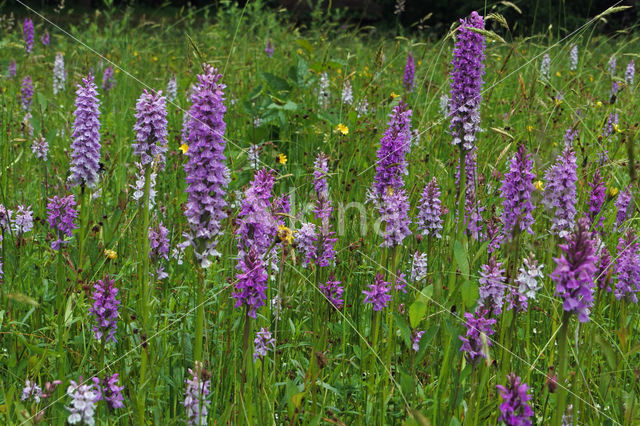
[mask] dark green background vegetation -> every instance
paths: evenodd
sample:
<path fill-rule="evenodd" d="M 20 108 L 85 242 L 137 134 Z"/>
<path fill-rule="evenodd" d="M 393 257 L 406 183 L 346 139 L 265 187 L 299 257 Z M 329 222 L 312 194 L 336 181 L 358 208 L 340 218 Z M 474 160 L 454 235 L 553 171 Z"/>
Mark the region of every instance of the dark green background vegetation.
<path fill-rule="evenodd" d="M 640 0 L 516 0 L 510 1 L 460 0 L 405 0 L 405 11 L 398 15 L 394 14 L 397 0 L 262 0 L 270 7 L 279 9 L 284 8 L 291 13 L 291 17 L 301 24 L 309 23 L 315 13 L 329 13 L 346 23 L 394 27 L 399 25 L 406 29 L 431 33 L 440 35 L 446 31 L 452 22 L 474 10 L 482 11 L 486 14 L 497 11 L 506 17 L 514 34 L 523 35 L 549 31 L 561 36 L 569 32 L 612 5 L 640 6 Z M 200 9 L 204 8 L 214 11 L 222 4 L 232 0 L 112 0 L 117 7 L 132 6 L 140 13 L 171 13 L 177 9 L 191 6 Z M 611 34 L 621 31 L 629 31 L 637 28 L 639 7 L 633 7 L 604 21 L 598 27 L 598 31 Z M 81 12 L 104 6 L 104 0 L 65 0 L 66 9 Z M 54 8 L 61 0 L 21 0 L 33 7 Z M 6 0 L 0 3 L 3 10 L 14 10 L 18 17 L 25 11 L 16 0 Z M 244 4 L 247 0 L 241 0 L 237 3 Z"/>

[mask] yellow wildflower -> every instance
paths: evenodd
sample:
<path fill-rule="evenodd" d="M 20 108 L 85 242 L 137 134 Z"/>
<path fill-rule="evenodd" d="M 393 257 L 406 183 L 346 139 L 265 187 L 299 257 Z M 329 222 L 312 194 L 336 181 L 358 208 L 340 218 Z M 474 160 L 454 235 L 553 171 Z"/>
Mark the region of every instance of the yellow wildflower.
<path fill-rule="evenodd" d="M 603 103 L 600 101 L 599 100 L 596 104 L 597 107 L 599 108 L 603 106 Z"/>
<path fill-rule="evenodd" d="M 399 95 L 394 92 L 391 92 L 390 96 L 394 99 L 398 97 Z"/>
<path fill-rule="evenodd" d="M 594 80 L 593 76 L 589 76 L 590 83 L 591 82 L 595 81 Z"/>
<path fill-rule="evenodd" d="M 422 65 L 422 61 L 418 61 L 417 65 L 420 66 Z"/>
<path fill-rule="evenodd" d="M 563 101 L 561 100 L 563 99 L 554 98 L 555 106 L 557 107 L 561 105 Z"/>
<path fill-rule="evenodd" d="M 622 128 L 621 130 L 619 126 L 616 122 L 614 125 L 613 123 L 613 128 L 615 132 L 620 133 L 622 133 Z"/>
<path fill-rule="evenodd" d="M 134 50 L 133 55 L 137 57 L 138 56 L 138 52 L 136 50 L 135 52 Z"/>
<path fill-rule="evenodd" d="M 335 132 L 338 133 L 338 132 L 344 135 L 347 135 L 349 132 L 349 128 L 345 125 L 341 123 L 336 126 Z"/>
<path fill-rule="evenodd" d="M 614 197 L 619 193 L 619 189 L 616 187 L 611 187 L 609 190 L 609 195 L 612 197 Z"/>
<path fill-rule="evenodd" d="M 116 251 L 108 249 L 104 249 L 104 254 L 108 259 L 113 260 L 117 259 L 118 255 Z"/>
<path fill-rule="evenodd" d="M 156 62 L 157 60 L 158 62 L 158 57 L 157 56 L 153 56 L 152 59 L 152 61 Z"/>
<path fill-rule="evenodd" d="M 182 144 L 179 148 L 180 152 L 181 150 L 183 154 L 186 154 L 188 150 L 189 146 L 186 144 Z"/>
<path fill-rule="evenodd" d="M 285 242 L 290 245 L 292 244 L 294 239 L 292 230 L 289 228 L 283 225 L 279 225 L 278 230 L 278 235 L 279 239 L 283 242 Z"/>
<path fill-rule="evenodd" d="M 558 70 L 555 75 L 558 77 L 561 77 L 561 74 Z"/>
<path fill-rule="evenodd" d="M 528 132 L 532 132 L 533 131 L 533 127 L 532 125 L 528 125 L 526 128 Z"/>
<path fill-rule="evenodd" d="M 286 164 L 288 160 L 286 155 L 284 153 L 280 153 L 277 157 L 277 162 L 281 164 L 284 165 Z"/>
<path fill-rule="evenodd" d="M 300 48 L 298 48 L 296 52 L 297 52 L 298 55 L 302 55 L 303 54 L 303 50 Z"/>
<path fill-rule="evenodd" d="M 537 190 L 542 191 L 544 188 L 544 183 L 540 180 L 538 180 L 533 183 L 535 184 L 533 184 L 536 189 Z"/>

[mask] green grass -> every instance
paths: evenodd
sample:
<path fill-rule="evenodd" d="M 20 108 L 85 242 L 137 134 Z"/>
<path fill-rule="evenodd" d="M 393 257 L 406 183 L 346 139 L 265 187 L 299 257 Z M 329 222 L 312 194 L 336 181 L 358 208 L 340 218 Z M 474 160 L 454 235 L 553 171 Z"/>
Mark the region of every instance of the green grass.
<path fill-rule="evenodd" d="M 73 19 L 47 14 L 48 23 L 36 15 L 36 48 L 26 57 L 19 28 L 1 38 L 0 64 L 4 73 L 11 57 L 18 63 L 18 77 L 0 79 L 0 202 L 12 210 L 19 204 L 31 205 L 37 219 L 33 230 L 20 239 L 6 231 L 2 245 L 4 279 L 0 287 L 0 422 L 27 425 L 41 409 L 45 424 L 65 424 L 70 399 L 64 393 L 70 380 L 119 373 L 126 407 L 110 412 L 101 401 L 96 416 L 100 424 L 179 424 L 185 422 L 184 389 L 194 357 L 199 269 L 188 249 L 181 264 L 173 257 L 163 263 L 170 277 L 150 285 L 148 345 L 143 349 L 139 277 L 144 252 L 139 238 L 144 210 L 131 198 L 136 171 L 132 147 L 135 103 L 143 88 L 164 89 L 171 75 L 178 75 L 178 99 L 168 106 L 169 146 L 166 169 L 158 173 L 156 204 L 150 215 L 152 225 L 161 220 L 168 229 L 173 250 L 189 227 L 182 211 L 186 200 L 181 131 L 186 92 L 206 61 L 220 69 L 225 86 L 230 209 L 219 244 L 222 255 L 204 274 L 204 365 L 211 378 L 209 423 L 256 424 L 497 424 L 500 401 L 495 387 L 512 371 L 531 387 L 535 424 L 550 424 L 558 397 L 545 386 L 549 369 L 558 364 L 557 338 L 564 311 L 549 274 L 554 270 L 559 240 L 549 234 L 550 214 L 540 203 L 541 191 L 534 192 L 534 235 L 522 235 L 515 250 L 505 243 L 495 256 L 514 272 L 531 253 L 544 265 L 544 286 L 525 314 L 504 313 L 497 320 L 488 362 L 471 366 L 460 351 L 463 313 L 475 309 L 480 267 L 488 261 L 487 243 L 456 236 L 456 148 L 452 146 L 448 119 L 439 112 L 440 96 L 448 93 L 453 37 L 431 42 L 415 35 L 380 34 L 372 28 L 341 27 L 340 22 L 319 14 L 310 29 L 293 27 L 285 12 L 269 12 L 252 2 L 244 9 L 229 5 L 214 16 L 205 11 L 173 17 L 144 18 L 108 11 Z M 503 209 L 499 183 L 519 142 L 532 154 L 537 181 L 561 152 L 566 128 L 577 127 L 578 187 L 577 217 L 587 212 L 592 174 L 599 167 L 609 192 L 603 210 L 605 229 L 601 237 L 615 259 L 621 230 L 615 230 L 615 189 L 636 188 L 629 175 L 627 144 L 633 148 L 637 130 L 637 86 L 623 86 L 615 103 L 609 103 L 611 80 L 606 64 L 613 53 L 619 59 L 616 79 L 623 81 L 626 64 L 640 47 L 634 33 L 611 38 L 597 35 L 598 21 L 589 21 L 560 41 L 549 34 L 514 40 L 505 29 L 495 29 L 506 41 L 488 42 L 478 152 L 478 194 L 485 223 L 498 220 Z M 313 218 L 313 161 L 320 151 L 330 156 L 330 196 L 335 207 L 331 227 L 338 232 L 336 265 L 326 268 L 305 267 L 290 246 L 269 283 L 269 301 L 278 293 L 283 305 L 278 317 L 269 302 L 250 323 L 249 352 L 253 352 L 253 334 L 264 326 L 277 338 L 276 349 L 261 361 L 244 363 L 245 310 L 234 308 L 237 244 L 233 233 L 243 191 L 254 176 L 246 154 L 252 144 L 260 144 L 262 164 L 278 173 L 273 194 L 291 193 L 293 211 L 286 225 L 294 229 Z M 576 424 L 637 424 L 640 420 L 638 397 L 638 307 L 597 289 L 597 304 L 588 323 L 578 324 L 574 316 L 568 326 L 568 397 Z M 394 252 L 380 247 L 381 238 L 372 230 L 379 213 L 366 204 L 366 233 L 355 208 L 340 209 L 364 201 L 375 172 L 376 153 L 392 108 L 401 98 L 409 104 L 420 139 L 408 155 L 409 173 L 404 179 L 414 218 L 422 187 L 435 175 L 447 210 L 442 239 L 420 240 L 411 235 Z M 99 195 L 91 200 L 82 280 L 77 283 L 78 233 L 59 255 L 49 248 L 52 236 L 46 221 L 46 198 L 80 191 L 67 185 L 75 84 L 93 69 L 100 84 L 103 69 L 111 62 L 116 68 L 116 87 L 100 94 L 102 161 Z M 115 280 L 121 302 L 116 343 L 107 344 L 101 361 L 101 344 L 92 337 L 91 284 L 108 274 Z M 390 307 L 374 316 L 362 293 L 378 273 L 393 281 L 395 269 L 409 274 L 414 251 L 429 252 L 429 275 L 423 282 L 408 282 L 407 293 L 396 293 Z M 31 154 L 31 139 L 22 128 L 23 112 L 17 98 L 24 75 L 31 75 L 36 86 L 31 121 L 36 136 L 42 133 L 51 145 L 46 164 Z M 61 379 L 61 388 L 39 404 L 19 399 L 26 378 L 40 384 Z M 333 310 L 318 289 L 331 273 L 344 284 L 345 309 Z M 57 51 L 63 52 L 69 79 L 64 93 L 52 95 L 52 63 Z M 350 79 L 356 104 L 367 98 L 370 113 L 359 117 L 354 108 L 339 101 L 344 79 Z M 416 91 L 407 94 L 401 84 L 407 52 L 416 57 Z M 329 75 L 331 99 L 328 109 L 318 108 L 316 91 L 322 71 Z M 620 114 L 619 132 L 608 138 L 601 137 L 603 127 L 610 113 Z M 541 80 L 538 70 L 545 51 L 552 57 L 550 81 Z M 577 71 L 569 72 L 568 55 L 573 43 L 581 48 Z M 425 331 L 418 352 L 411 350 L 411 327 Z M 38 38 L 46 27 L 53 39 L 45 49 Z M 276 46 L 272 59 L 263 54 L 266 39 Z M 609 162 L 598 167 L 598 154 L 608 149 Z M 146 381 L 139 380 L 143 353 L 146 358 Z M 64 345 L 59 347 L 58 321 L 63 321 Z M 346 136 L 335 130 L 339 123 L 349 127 Z M 114 250 L 118 258 L 110 260 L 103 251 Z M 289 158 L 285 165 L 276 160 L 281 152 Z M 635 213 L 624 228 L 637 226 Z M 552 100 L 562 92 L 562 103 Z"/>

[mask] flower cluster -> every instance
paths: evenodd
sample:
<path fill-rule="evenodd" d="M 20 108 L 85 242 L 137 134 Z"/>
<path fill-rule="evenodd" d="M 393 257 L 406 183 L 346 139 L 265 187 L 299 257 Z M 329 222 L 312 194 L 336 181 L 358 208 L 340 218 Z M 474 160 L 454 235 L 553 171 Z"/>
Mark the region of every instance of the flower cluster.
<path fill-rule="evenodd" d="M 408 215 L 409 209 L 409 205 L 408 198 L 403 188 L 397 190 L 388 190 L 382 197 L 382 201 L 379 207 L 379 211 L 381 215 L 381 220 L 385 225 L 383 233 L 383 241 L 381 246 L 386 247 L 392 247 L 401 245 L 405 237 L 412 235 L 409 229 L 410 219 Z"/>
<path fill-rule="evenodd" d="M 416 251 L 413 256 L 413 259 L 410 278 L 413 283 L 417 282 L 422 280 L 426 278 L 427 274 L 428 261 L 427 254 Z"/>
<path fill-rule="evenodd" d="M 342 296 L 344 292 L 344 288 L 340 285 L 341 283 L 340 281 L 336 281 L 334 277 L 330 276 L 329 280 L 324 284 L 319 284 L 319 289 L 332 305 L 337 309 L 341 309 L 344 303 Z"/>
<path fill-rule="evenodd" d="M 72 236 L 72 231 L 78 227 L 74 222 L 79 214 L 75 209 L 76 204 L 73 194 L 66 197 L 61 197 L 55 196 L 49 199 L 49 203 L 47 205 L 48 221 L 50 228 L 56 232 L 56 240 L 51 243 L 51 248 L 58 251 L 65 242 L 63 238 Z"/>
<path fill-rule="evenodd" d="M 177 78 L 174 74 L 169 80 L 167 84 L 166 91 L 166 98 L 169 103 L 174 102 L 177 97 L 177 89 L 178 91 L 177 82 Z"/>
<path fill-rule="evenodd" d="M 254 341 L 255 346 L 253 356 L 255 362 L 258 358 L 262 359 L 267 355 L 267 351 L 275 349 L 276 339 L 272 337 L 272 333 L 266 328 L 262 327 L 260 331 L 257 332 Z"/>
<path fill-rule="evenodd" d="M 556 285 L 556 290 L 555 294 L 563 299 L 563 307 L 565 311 L 577 314 L 580 322 L 589 322 L 589 315 L 593 300 L 593 294 L 595 274 L 597 270 L 596 263 L 598 259 L 595 253 L 594 243 L 589 232 L 589 222 L 582 217 L 577 223 L 577 228 L 569 237 L 566 243 L 560 245 L 563 254 L 558 258 L 554 258 L 557 266 L 551 276 Z"/>
<path fill-rule="evenodd" d="M 441 238 L 442 222 L 442 210 L 440 196 L 440 191 L 435 176 L 425 187 L 422 193 L 418 206 L 418 212 L 416 220 L 417 224 L 417 228 L 420 233 L 425 236 L 433 236 L 437 238 Z"/>
<path fill-rule="evenodd" d="M 53 91 L 54 95 L 55 95 L 64 90 L 67 78 L 67 74 L 65 70 L 64 59 L 62 53 L 57 53 L 54 61 L 53 74 Z"/>
<path fill-rule="evenodd" d="M 67 390 L 67 395 L 72 398 L 70 405 L 66 407 L 70 414 L 67 419 L 69 424 L 76 424 L 81 423 L 92 426 L 96 423 L 94 418 L 96 407 L 97 393 L 94 388 L 94 384 L 84 384 L 81 377 L 79 384 L 72 380 Z"/>
<path fill-rule="evenodd" d="M 634 60 L 631 60 L 628 64 L 628 65 L 625 72 L 625 81 L 627 85 L 632 86 L 634 85 L 635 69 L 635 65 Z"/>
<path fill-rule="evenodd" d="M 507 386 L 498 385 L 496 386 L 503 401 L 500 407 L 501 414 L 498 420 L 505 422 L 506 425 L 531 426 L 531 417 L 534 413 L 528 402 L 533 398 L 528 392 L 529 388 L 526 384 L 522 383 L 520 378 L 513 373 L 507 375 Z"/>
<path fill-rule="evenodd" d="M 25 111 L 29 111 L 31 107 L 34 92 L 33 85 L 31 77 L 27 75 L 23 78 L 20 94 L 20 98 L 22 107 Z"/>
<path fill-rule="evenodd" d="M 480 273 L 481 278 L 479 280 L 480 285 L 479 290 L 478 308 L 486 311 L 491 315 L 498 315 L 502 312 L 502 308 L 504 304 L 506 285 L 505 271 L 501 266 L 503 265 L 498 262 L 497 263 L 493 257 L 489 259 L 488 264 L 482 265 Z"/>
<path fill-rule="evenodd" d="M 103 340 L 107 342 L 111 341 L 116 342 L 115 334 L 117 327 L 118 309 L 121 303 L 117 298 L 118 289 L 114 284 L 113 280 L 107 276 L 102 280 L 98 280 L 94 285 L 94 290 L 92 294 L 93 304 L 89 311 L 92 315 L 96 323 L 93 328 L 95 340 Z"/>
<path fill-rule="evenodd" d="M 485 72 L 484 64 L 485 52 L 485 41 L 484 36 L 472 30 L 477 29 L 484 29 L 484 18 L 474 10 L 467 19 L 461 20 L 461 25 L 458 29 L 452 64 L 449 111 L 450 115 L 450 130 L 453 136 L 453 145 L 459 145 L 467 152 L 474 148 L 480 120 L 479 109 L 482 98 L 481 90 L 484 83 L 483 77 Z"/>
<path fill-rule="evenodd" d="M 407 57 L 404 71 L 403 82 L 404 87 L 408 92 L 412 92 L 414 88 L 415 68 L 415 64 L 413 56 L 410 52 Z"/>
<path fill-rule="evenodd" d="M 380 311 L 385 308 L 391 299 L 391 295 L 389 293 L 391 288 L 390 283 L 384 281 L 382 274 L 378 273 L 375 278 L 374 283 L 368 286 L 369 289 L 362 292 L 366 296 L 363 303 L 372 303 L 374 311 Z"/>
<path fill-rule="evenodd" d="M 528 154 L 524 145 L 520 145 L 516 153 L 511 160 L 509 171 L 504 175 L 501 191 L 503 198 L 503 212 L 502 221 L 504 225 L 504 233 L 510 237 L 515 233 L 525 231 L 533 234 L 531 227 L 534 222 L 532 214 L 534 207 L 531 201 L 531 195 L 534 190 L 533 181 L 535 177 L 532 171 L 533 163 Z"/>
<path fill-rule="evenodd" d="M 196 361 L 193 369 L 187 369 L 192 377 L 185 380 L 186 386 L 184 404 L 186 411 L 188 425 L 207 425 L 208 410 L 210 406 L 210 402 L 207 398 L 210 392 L 210 380 L 207 373 L 200 362 Z"/>
<path fill-rule="evenodd" d="M 256 310 L 265 304 L 267 284 L 267 275 L 263 260 L 256 250 L 252 247 L 249 251 L 240 258 L 237 267 L 240 271 L 236 276 L 237 280 L 235 287 L 235 291 L 231 296 L 236 300 L 235 307 L 238 308 L 244 305 L 247 309 L 247 315 L 252 318 L 256 318 Z"/>
<path fill-rule="evenodd" d="M 352 86 L 349 80 L 345 80 L 343 86 L 341 97 L 341 99 L 344 104 L 351 105 L 353 102 L 353 93 Z"/>
<path fill-rule="evenodd" d="M 576 71 L 578 64 L 578 46 L 574 45 L 571 50 L 570 52 L 569 61 L 569 69 L 572 71 Z"/>
<path fill-rule="evenodd" d="M 274 52 L 274 46 L 271 40 L 267 40 L 264 50 L 265 54 L 270 58 L 273 56 Z"/>
<path fill-rule="evenodd" d="M 217 236 L 222 232 L 220 223 L 227 215 L 224 209 L 227 205 L 224 198 L 229 180 L 229 172 L 225 164 L 224 150 L 226 145 L 224 134 L 226 127 L 224 116 L 226 109 L 223 103 L 224 99 L 223 90 L 225 86 L 219 82 L 221 75 L 212 67 L 204 64 L 204 73 L 198 76 L 198 83 L 191 97 L 192 105 L 189 111 L 189 131 L 185 142 L 190 147 L 186 153 L 188 160 L 184 167 L 186 177 L 188 198 L 185 212 L 191 231 L 191 240 L 202 266 L 207 268 L 210 264 L 209 255 L 219 255 L 216 250 Z"/>
<path fill-rule="evenodd" d="M 538 264 L 532 256 L 530 259 L 524 258 L 523 265 L 519 269 L 519 273 L 515 281 L 518 286 L 518 292 L 523 295 L 528 299 L 535 300 L 537 292 L 542 288 L 541 282 L 544 276 L 542 272 L 543 264 Z"/>
<path fill-rule="evenodd" d="M 162 92 L 149 92 L 145 89 L 139 98 L 136 105 L 136 112 L 135 116 L 137 121 L 133 128 L 136 133 L 136 141 L 132 145 L 134 150 L 134 154 L 140 156 L 140 163 L 143 165 L 148 165 L 155 161 L 162 166 L 165 161 L 164 157 L 167 150 L 167 121 L 166 98 L 162 96 Z"/>
<path fill-rule="evenodd" d="M 545 53 L 543 56 L 540 67 L 540 75 L 541 75 L 543 79 L 548 81 L 550 77 L 550 67 L 551 59 L 549 54 Z"/>
<path fill-rule="evenodd" d="M 116 373 L 106 378 L 104 382 L 97 377 L 92 378 L 97 391 L 95 401 L 105 400 L 109 408 L 113 410 L 124 407 L 124 398 L 121 391 L 124 390 L 124 386 L 118 386 L 119 374 Z"/>
<path fill-rule="evenodd" d="M 575 154 L 571 148 L 566 148 L 558 158 L 556 162 L 545 174 L 546 185 L 544 195 L 542 202 L 548 209 L 554 209 L 551 231 L 561 237 L 566 237 L 574 224 L 576 198 L 577 167 Z"/>
<path fill-rule="evenodd" d="M 402 188 L 404 184 L 403 175 L 407 174 L 407 162 L 405 157 L 410 148 L 411 132 L 411 119 L 412 111 L 408 109 L 407 104 L 401 101 L 398 105 L 393 108 L 387 130 L 381 140 L 381 145 L 377 152 L 376 169 L 372 192 L 372 199 L 379 202 L 389 189 L 396 190 Z"/>
<path fill-rule="evenodd" d="M 19 237 L 20 236 L 29 232 L 33 229 L 34 222 L 33 221 L 33 213 L 30 206 L 18 205 L 15 212 L 15 218 L 13 224 L 13 229 Z"/>
<path fill-rule="evenodd" d="M 615 203 L 617 210 L 615 227 L 618 228 L 629 218 L 632 212 L 631 204 L 632 198 L 631 188 L 630 186 L 623 190 L 620 194 L 617 199 Z"/>
<path fill-rule="evenodd" d="M 71 145 L 72 152 L 71 156 L 70 179 L 73 185 L 82 185 L 92 188 L 97 184 L 100 156 L 100 123 L 99 119 L 100 115 L 97 87 L 94 82 L 94 77 L 90 73 L 87 78 L 82 79 L 83 84 L 78 86 L 75 103 L 76 109 L 74 113 L 75 118 L 72 133 L 73 141 Z"/>
<path fill-rule="evenodd" d="M 116 82 L 114 75 L 114 71 L 112 67 L 108 66 L 105 70 L 103 74 L 102 81 L 102 89 L 105 93 L 109 91 L 115 86 Z"/>
<path fill-rule="evenodd" d="M 23 26 L 23 31 L 25 46 L 26 54 L 30 53 L 33 48 L 34 44 L 34 26 L 33 22 L 31 18 L 25 18 Z"/>
<path fill-rule="evenodd" d="M 7 78 L 10 79 L 11 79 L 17 75 L 16 64 L 16 63 L 14 59 L 11 59 L 8 65 L 7 72 Z"/>
<path fill-rule="evenodd" d="M 488 318 L 487 311 L 477 310 L 474 314 L 468 313 L 464 314 L 465 320 L 464 324 L 467 330 L 465 336 L 459 336 L 459 339 L 463 342 L 460 351 L 463 351 L 468 360 L 472 363 L 476 363 L 481 358 L 488 358 L 484 347 L 492 346 L 492 341 L 487 338 L 495 333 L 492 327 L 497 321 L 493 318 Z"/>
<path fill-rule="evenodd" d="M 602 214 L 598 222 L 594 224 L 594 222 L 600 213 L 605 200 L 606 192 L 606 188 L 599 171 L 597 169 L 594 174 L 592 182 L 588 183 L 591 189 L 589 203 L 588 217 L 592 224 L 597 228 L 603 228 L 604 217 Z"/>
<path fill-rule="evenodd" d="M 615 289 L 615 296 L 618 300 L 624 298 L 628 301 L 635 303 L 638 302 L 637 294 L 640 290 L 640 245 L 637 241 L 637 237 L 632 229 L 628 229 L 626 235 L 619 239 L 618 250 L 619 255 L 615 268 L 617 276 L 617 283 Z"/>
<path fill-rule="evenodd" d="M 158 263 L 161 259 L 168 260 L 169 248 L 168 230 L 161 221 L 154 227 L 149 227 L 149 231 L 148 236 L 150 244 L 150 248 L 149 257 Z M 167 278 L 168 274 L 164 271 L 164 267 L 159 264 L 156 267 L 156 271 L 154 275 L 156 279 L 161 280 Z"/>

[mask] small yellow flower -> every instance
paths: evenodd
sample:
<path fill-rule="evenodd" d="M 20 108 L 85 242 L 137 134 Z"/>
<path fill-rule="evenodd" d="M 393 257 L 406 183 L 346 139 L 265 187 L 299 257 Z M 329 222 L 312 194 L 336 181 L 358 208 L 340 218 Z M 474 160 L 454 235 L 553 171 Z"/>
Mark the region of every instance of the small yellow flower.
<path fill-rule="evenodd" d="M 557 142 L 553 142 L 553 146 L 556 147 L 558 146 L 558 143 Z"/>
<path fill-rule="evenodd" d="M 158 57 L 157 56 L 153 56 L 152 59 L 152 61 L 156 62 L 157 60 L 158 62 Z"/>
<path fill-rule="evenodd" d="M 134 50 L 133 55 L 137 57 L 138 56 L 138 52 L 136 50 L 135 52 Z"/>
<path fill-rule="evenodd" d="M 108 249 L 104 249 L 104 254 L 108 259 L 113 260 L 117 259 L 118 255 L 116 251 Z"/>
<path fill-rule="evenodd" d="M 421 66 L 422 62 L 423 61 L 418 61 L 417 65 L 420 66 Z"/>
<path fill-rule="evenodd" d="M 622 133 L 622 128 L 621 130 L 619 126 L 616 122 L 616 124 L 613 124 L 613 129 L 618 133 Z"/>
<path fill-rule="evenodd" d="M 300 48 L 298 48 L 296 52 L 297 52 L 298 55 L 302 55 L 303 54 L 303 50 Z"/>
<path fill-rule="evenodd" d="M 115 71 L 116 74 L 120 73 L 120 69 L 116 68 Z"/>
<path fill-rule="evenodd" d="M 532 132 L 534 128 L 533 127 L 532 125 L 528 125 L 526 128 L 528 132 Z"/>
<path fill-rule="evenodd" d="M 341 68 L 337 69 L 337 72 L 339 75 L 342 74 L 342 70 L 340 69 Z"/>
<path fill-rule="evenodd" d="M 189 146 L 186 144 L 182 144 L 179 148 L 180 152 L 181 150 L 183 154 L 186 154 L 188 150 Z"/>
<path fill-rule="evenodd" d="M 391 92 L 390 96 L 394 99 L 398 97 L 399 95 L 394 92 Z"/>
<path fill-rule="evenodd" d="M 554 98 L 554 102 L 556 107 L 559 107 L 562 103 L 563 102 L 562 99 Z"/>
<path fill-rule="evenodd" d="M 591 82 L 595 81 L 594 80 L 593 76 L 589 76 L 590 83 Z"/>
<path fill-rule="evenodd" d="M 279 225 L 278 230 L 278 236 L 281 241 L 286 243 L 290 245 L 292 244 L 294 239 L 292 230 L 289 228 L 283 225 Z"/>
<path fill-rule="evenodd" d="M 284 153 L 280 153 L 277 157 L 277 162 L 281 164 L 284 165 L 286 164 L 288 160 L 286 155 Z"/>
<path fill-rule="evenodd" d="M 336 133 L 339 132 L 344 135 L 347 135 L 349 132 L 349 128 L 345 125 L 341 123 L 337 125 L 335 131 Z"/>
<path fill-rule="evenodd" d="M 533 184 L 536 189 L 540 191 L 544 189 L 544 183 L 540 180 L 538 180 L 533 183 L 535 184 Z"/>
<path fill-rule="evenodd" d="M 111 57 L 110 53 L 107 53 L 106 57 L 109 59 L 111 59 Z"/>
<path fill-rule="evenodd" d="M 561 74 L 558 70 L 555 75 L 558 77 L 561 77 Z"/>
<path fill-rule="evenodd" d="M 603 106 L 603 103 L 600 101 L 599 100 L 596 104 L 597 107 L 599 108 Z"/>
<path fill-rule="evenodd" d="M 619 193 L 619 189 L 616 187 L 611 187 L 609 190 L 609 195 L 612 197 L 614 197 Z"/>

